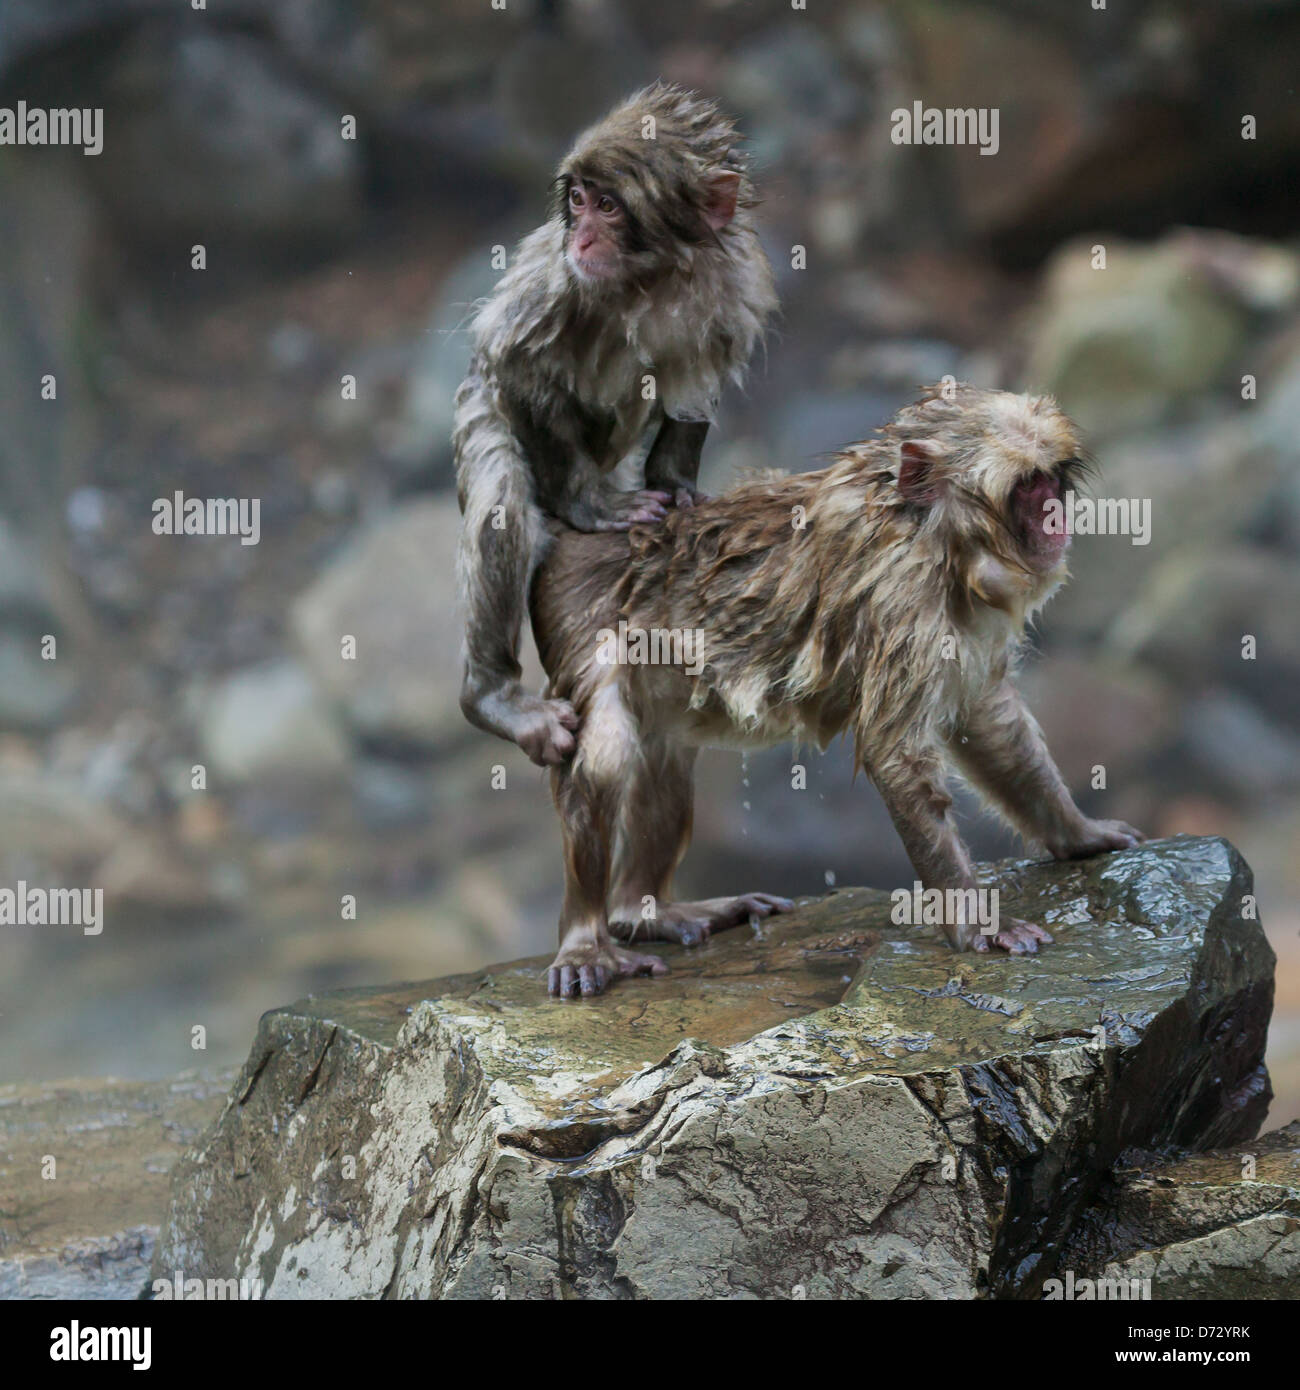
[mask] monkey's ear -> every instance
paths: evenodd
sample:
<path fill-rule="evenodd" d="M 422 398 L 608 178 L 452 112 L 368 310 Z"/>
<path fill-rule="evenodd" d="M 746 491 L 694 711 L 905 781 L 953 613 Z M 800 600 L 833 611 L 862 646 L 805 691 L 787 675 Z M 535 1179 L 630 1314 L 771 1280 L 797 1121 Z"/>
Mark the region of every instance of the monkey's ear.
<path fill-rule="evenodd" d="M 942 490 L 942 482 L 938 470 L 941 448 L 932 440 L 906 440 L 901 443 L 898 482 L 899 492 L 907 501 L 922 505 L 930 505 L 938 501 Z"/>
<path fill-rule="evenodd" d="M 718 171 L 711 175 L 705 183 L 705 198 L 703 210 L 706 222 L 713 231 L 720 231 L 732 221 L 736 212 L 741 181 L 740 174 L 734 171 Z"/>

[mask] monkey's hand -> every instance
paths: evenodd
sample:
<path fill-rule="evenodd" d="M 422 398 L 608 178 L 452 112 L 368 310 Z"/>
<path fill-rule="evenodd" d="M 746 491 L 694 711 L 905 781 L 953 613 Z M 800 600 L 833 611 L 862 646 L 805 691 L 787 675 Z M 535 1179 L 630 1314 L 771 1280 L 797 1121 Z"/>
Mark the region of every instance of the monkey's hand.
<path fill-rule="evenodd" d="M 709 501 L 709 496 L 691 484 L 687 483 L 674 483 L 672 487 L 672 497 L 673 505 L 680 509 L 692 507 L 697 503 Z"/>
<path fill-rule="evenodd" d="M 514 708 L 511 735 L 520 747 L 535 764 L 544 767 L 558 765 L 570 757 L 576 748 L 575 733 L 581 721 L 570 702 L 527 695 L 518 700 Z"/>
<path fill-rule="evenodd" d="M 669 492 L 657 490 L 620 492 L 612 490 L 569 498 L 562 501 L 553 509 L 554 514 L 573 529 L 584 532 L 626 531 L 635 524 L 662 522 L 673 497 Z"/>
<path fill-rule="evenodd" d="M 1048 838 L 1045 843 L 1048 850 L 1056 859 L 1074 859 L 1088 857 L 1104 852 L 1134 848 L 1146 838 L 1142 832 L 1120 820 L 1094 820 L 1082 818 L 1077 826 L 1073 827 L 1069 833 Z"/>
<path fill-rule="evenodd" d="M 996 947 L 1013 954 L 1032 954 L 1037 952 L 1039 942 L 1050 945 L 1054 939 L 1045 929 L 1034 923 L 1010 917 L 1003 917 L 999 920 L 997 933 L 985 934 L 977 931 L 970 940 L 969 948 L 977 952 L 987 953 Z"/>

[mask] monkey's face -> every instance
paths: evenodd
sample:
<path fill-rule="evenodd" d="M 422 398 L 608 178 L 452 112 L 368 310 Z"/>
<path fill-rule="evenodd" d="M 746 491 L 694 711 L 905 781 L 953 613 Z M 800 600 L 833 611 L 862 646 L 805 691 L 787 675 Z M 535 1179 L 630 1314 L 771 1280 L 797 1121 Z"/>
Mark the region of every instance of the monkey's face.
<path fill-rule="evenodd" d="M 974 425 L 980 431 L 978 445 L 971 451 L 960 489 L 972 497 L 971 525 L 975 546 L 966 579 L 974 593 L 992 606 L 1014 613 L 1042 602 L 1065 577 L 1065 561 L 1070 541 L 1065 511 L 1065 495 L 1084 468 L 1074 427 L 1049 399 L 989 393 L 985 418 Z"/>
<path fill-rule="evenodd" d="M 622 285 L 644 289 L 675 273 L 690 275 L 700 255 L 727 253 L 722 237 L 746 199 L 744 178 L 729 147 L 730 126 L 719 127 L 726 140 L 702 141 L 676 109 L 683 99 L 679 94 L 669 96 L 667 109 L 657 113 L 624 107 L 580 137 L 557 171 L 553 209 L 564 221 L 564 259 L 578 285 L 607 292 Z M 655 133 L 647 135 L 647 120 Z"/>
<path fill-rule="evenodd" d="M 683 196 L 671 197 L 646 185 L 653 182 L 644 168 L 639 177 L 630 170 L 599 169 L 594 172 L 576 166 L 563 175 L 559 191 L 565 223 L 564 261 L 583 287 L 608 290 L 624 286 L 645 286 L 690 263 L 682 254 L 712 236 L 734 215 L 734 191 L 729 181 L 720 185 L 723 194 L 716 194 L 710 182 L 702 195 L 712 200 L 703 211 Z M 710 213 L 719 196 L 732 196 L 733 206 L 719 214 Z"/>
<path fill-rule="evenodd" d="M 596 284 L 620 280 L 626 275 L 628 220 L 625 205 L 613 191 L 575 178 L 569 182 L 566 195 L 567 209 L 566 259 L 579 281 Z"/>
<path fill-rule="evenodd" d="M 1074 427 L 1049 398 L 990 393 L 979 464 L 974 480 L 983 492 L 992 515 L 1000 517 L 1010 548 L 1009 556 L 1032 574 L 1048 575 L 1061 570 L 1070 539 L 1064 511 L 1065 495 L 1084 468 Z"/>
<path fill-rule="evenodd" d="M 1075 428 L 1050 399 L 964 387 L 951 402 L 936 394 L 898 416 L 900 451 L 898 487 L 906 501 L 923 506 L 948 553 L 967 557 L 958 570 L 975 593 L 998 608 L 1038 601 L 1065 576 L 1064 562 L 1070 539 L 1065 512 L 1065 494 L 1085 469 Z"/>
<path fill-rule="evenodd" d="M 1035 469 L 1019 478 L 1011 488 L 1007 516 L 1015 540 L 1029 568 L 1038 572 L 1051 571 L 1062 561 L 1070 541 L 1068 530 L 1060 524 L 1069 468 L 1076 461 L 1071 459 Z"/>

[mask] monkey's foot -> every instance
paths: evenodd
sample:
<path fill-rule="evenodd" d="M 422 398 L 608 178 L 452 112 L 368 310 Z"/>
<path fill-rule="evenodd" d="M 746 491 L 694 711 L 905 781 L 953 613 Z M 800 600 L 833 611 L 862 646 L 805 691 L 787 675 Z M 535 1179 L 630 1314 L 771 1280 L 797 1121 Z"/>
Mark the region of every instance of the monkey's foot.
<path fill-rule="evenodd" d="M 1037 952 L 1039 942 L 1051 944 L 1054 938 L 1042 927 L 1034 923 L 1014 918 L 1002 918 L 997 933 L 987 935 L 980 933 L 974 936 L 970 948 L 978 952 L 988 952 L 997 946 L 1012 954 L 1032 954 Z"/>
<path fill-rule="evenodd" d="M 791 910 L 795 904 L 790 900 L 759 891 L 737 896 L 662 905 L 656 917 L 644 920 L 638 917 L 610 921 L 610 931 L 622 941 L 663 940 L 689 946 L 701 944 L 714 932 L 739 925 L 744 922 Z"/>
<path fill-rule="evenodd" d="M 601 993 L 617 977 L 667 974 L 667 965 L 658 957 L 629 950 L 615 945 L 606 938 L 602 941 L 584 935 L 572 945 L 563 945 L 548 970 L 548 994 L 558 997 L 593 996 Z"/>
<path fill-rule="evenodd" d="M 1047 841 L 1047 847 L 1056 859 L 1069 859 L 1089 857 L 1104 852 L 1133 848 L 1146 839 L 1142 832 L 1120 820 L 1084 820 L 1076 830 L 1068 836 Z"/>
<path fill-rule="evenodd" d="M 560 764 L 572 756 L 576 746 L 575 732 L 580 724 L 579 716 L 569 702 L 522 694 L 514 703 L 507 717 L 511 727 L 510 735 L 533 762 L 543 767 Z"/>

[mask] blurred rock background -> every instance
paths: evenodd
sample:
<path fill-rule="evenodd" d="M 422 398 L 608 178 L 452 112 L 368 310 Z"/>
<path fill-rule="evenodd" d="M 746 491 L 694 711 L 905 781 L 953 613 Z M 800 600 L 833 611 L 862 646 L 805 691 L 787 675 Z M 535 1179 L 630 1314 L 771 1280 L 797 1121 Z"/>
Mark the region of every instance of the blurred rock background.
<path fill-rule="evenodd" d="M 103 106 L 105 151 L 0 148 L 0 881 L 104 887 L 105 932 L 5 927 L 0 938 L 0 1081 L 101 1073 L 148 1077 L 242 1059 L 259 1012 L 313 990 L 444 973 L 550 948 L 560 893 L 558 837 L 544 778 L 515 751 L 473 732 L 459 715 L 449 420 L 471 302 L 494 283 L 489 257 L 542 219 L 551 164 L 577 129 L 627 90 L 659 75 L 717 94 L 748 132 L 785 313 L 746 394 L 731 396 L 705 459 L 708 488 L 748 465 L 814 466 L 940 375 L 1055 391 L 1090 433 L 1107 495 L 1152 499 L 1151 544 L 1109 535 L 1076 540 L 1073 584 L 1049 609 L 1023 683 L 1068 779 L 1088 809 L 1133 820 L 1152 833 L 1222 832 L 1255 866 L 1263 916 L 1280 958 L 1272 1054 L 1276 1124 L 1300 1115 L 1300 260 L 1296 226 L 1300 5 L 1268 0 L 1197 6 L 1114 0 L 1103 10 L 1031 0 L 816 0 L 807 8 L 729 0 L 453 0 L 229 0 L 200 12 L 163 0 L 5 0 L 0 7 L 0 104 Z M 911 881 L 882 807 L 836 750 L 806 753 L 808 790 L 790 790 L 791 751 L 701 759 L 696 837 L 682 879 L 695 892 Z M 261 541 L 154 535 L 151 503 L 174 494 L 261 498 Z M 893 145 L 889 113 L 913 104 L 999 108 L 1000 151 Z M 1011 851 L 997 826 L 971 816 L 969 838 L 982 857 Z M 357 636 L 358 660 L 340 660 L 341 633 Z"/>

